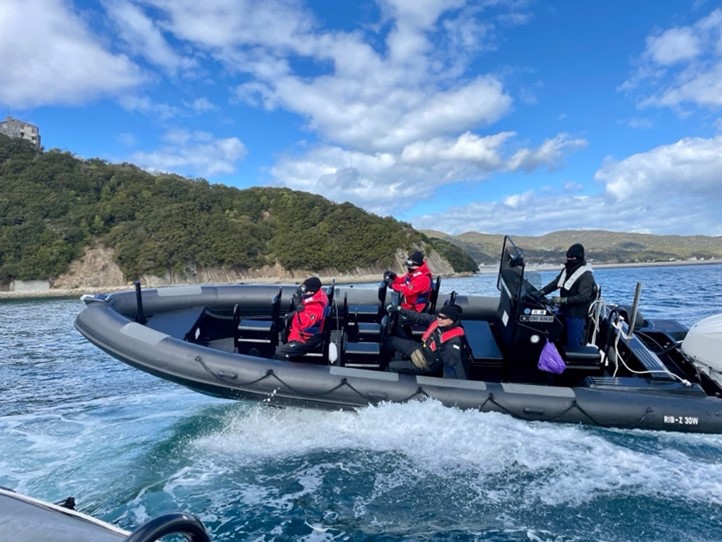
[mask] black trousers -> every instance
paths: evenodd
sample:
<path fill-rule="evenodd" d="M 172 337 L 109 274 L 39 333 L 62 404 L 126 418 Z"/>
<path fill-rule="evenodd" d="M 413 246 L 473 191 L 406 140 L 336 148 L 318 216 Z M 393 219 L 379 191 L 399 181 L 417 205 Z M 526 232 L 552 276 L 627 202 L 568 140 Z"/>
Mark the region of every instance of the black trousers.
<path fill-rule="evenodd" d="M 412 340 L 391 336 L 386 339 L 385 343 L 385 347 L 392 351 L 398 352 L 405 356 L 410 357 L 411 353 L 421 346 L 419 342 Z M 411 360 L 394 360 L 389 363 L 389 371 L 398 373 L 423 375 L 426 374 L 432 374 L 433 371 L 415 366 Z"/>
<path fill-rule="evenodd" d="M 275 349 L 274 359 L 287 360 L 294 360 L 294 358 L 298 358 L 310 352 L 316 351 L 322 343 L 322 339 L 321 335 L 318 335 L 305 342 L 295 341 L 290 341 L 280 345 Z"/>

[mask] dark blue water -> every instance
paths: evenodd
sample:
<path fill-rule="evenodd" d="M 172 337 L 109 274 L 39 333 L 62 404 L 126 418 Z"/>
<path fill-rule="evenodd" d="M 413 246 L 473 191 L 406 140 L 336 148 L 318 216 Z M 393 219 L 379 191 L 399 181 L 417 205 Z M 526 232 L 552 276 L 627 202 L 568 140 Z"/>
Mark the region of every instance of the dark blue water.
<path fill-rule="evenodd" d="M 159 514 L 180 510 L 197 514 L 211 530 L 214 541 L 330 540 L 553 541 L 722 541 L 722 436 L 615 430 L 519 421 L 497 413 L 462 412 L 431 402 L 370 407 L 355 413 L 330 413 L 274 408 L 210 398 L 133 370 L 86 343 L 71 326 L 83 303 L 73 300 L 0 302 L 0 485 L 53 502 L 74 494 L 81 510 L 130 529 Z M 672 317 L 688 325 L 705 316 L 722 312 L 722 265 L 659 268 L 606 269 L 595 272 L 608 302 L 632 303 L 636 281 L 642 281 L 642 311 L 645 317 Z M 442 281 L 442 291 L 495 293 L 495 275 Z M 550 281 L 554 273 L 545 272 L 540 280 Z"/>

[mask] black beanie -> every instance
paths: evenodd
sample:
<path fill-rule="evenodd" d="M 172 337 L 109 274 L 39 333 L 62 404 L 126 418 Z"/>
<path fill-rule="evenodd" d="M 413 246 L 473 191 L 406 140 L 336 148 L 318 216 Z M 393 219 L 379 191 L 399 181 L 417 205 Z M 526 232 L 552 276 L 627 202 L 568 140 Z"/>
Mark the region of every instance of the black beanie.
<path fill-rule="evenodd" d="M 424 261 L 424 257 L 423 253 L 419 251 L 415 251 L 414 253 L 410 255 L 406 261 L 406 265 L 413 265 L 418 266 L 422 265 Z"/>
<path fill-rule="evenodd" d="M 449 318 L 455 323 L 459 321 L 463 311 L 461 307 L 454 304 L 450 304 L 442 307 L 438 312 L 438 314 Z"/>
<path fill-rule="evenodd" d="M 310 277 L 303 282 L 301 287 L 301 291 L 305 293 L 307 292 L 314 293 L 318 291 L 321 287 L 323 285 L 318 277 Z"/>
<path fill-rule="evenodd" d="M 571 258 L 584 259 L 584 249 L 583 245 L 577 243 L 570 246 L 566 254 L 566 258 Z"/>

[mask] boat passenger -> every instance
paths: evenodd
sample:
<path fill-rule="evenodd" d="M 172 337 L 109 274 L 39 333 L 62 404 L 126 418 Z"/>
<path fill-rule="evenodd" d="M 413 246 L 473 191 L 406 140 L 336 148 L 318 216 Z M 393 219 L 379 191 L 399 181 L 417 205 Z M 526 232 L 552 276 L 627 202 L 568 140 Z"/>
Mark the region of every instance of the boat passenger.
<path fill-rule="evenodd" d="M 294 297 L 295 310 L 287 316 L 289 331 L 287 341 L 276 348 L 274 358 L 278 359 L 295 360 L 304 355 L 317 349 L 322 344 L 324 327 L 329 305 L 329 300 L 318 277 L 310 277 L 305 280 Z"/>
<path fill-rule="evenodd" d="M 546 295 L 558 289 L 560 290 L 559 296 L 552 297 L 552 302 L 559 307 L 559 312 L 565 322 L 566 338 L 565 347 L 583 346 L 585 326 L 590 306 L 596 295 L 597 287 L 591 266 L 586 263 L 583 245 L 578 243 L 570 246 L 566 254 L 566 262 L 563 269 L 555 279 L 541 289 L 541 294 Z"/>
<path fill-rule="evenodd" d="M 430 295 L 432 291 L 432 274 L 426 262 L 425 263 L 423 252 L 416 251 L 409 256 L 405 262 L 407 271 L 403 276 L 399 276 L 392 271 L 388 270 L 384 273 L 383 280 L 391 289 L 401 294 L 401 301 L 400 306 L 405 309 L 409 309 L 418 312 L 423 312 L 430 300 Z"/>
<path fill-rule="evenodd" d="M 438 311 L 438 315 L 422 313 L 392 305 L 387 306 L 388 313 L 397 311 L 413 323 L 428 325 L 420 343 L 416 341 L 395 336 L 388 336 L 385 342 L 385 347 L 389 350 L 401 353 L 411 359 L 390 361 L 389 371 L 401 373 L 437 375 L 443 369 L 443 378 L 466 379 L 462 357 L 464 354 L 462 340 L 465 331 L 461 325 L 462 308 L 457 305 L 451 304 L 443 307 Z"/>

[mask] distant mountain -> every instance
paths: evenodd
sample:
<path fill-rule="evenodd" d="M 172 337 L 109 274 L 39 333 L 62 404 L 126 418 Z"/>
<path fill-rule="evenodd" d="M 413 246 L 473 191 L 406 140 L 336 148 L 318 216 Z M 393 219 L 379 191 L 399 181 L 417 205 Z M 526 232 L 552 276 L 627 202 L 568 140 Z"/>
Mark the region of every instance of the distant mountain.
<path fill-rule="evenodd" d="M 564 259 L 567 248 L 574 243 L 583 243 L 588 261 L 607 264 L 622 263 L 661 262 L 681 260 L 699 260 L 722 259 L 722 236 L 676 236 L 613 232 L 598 230 L 563 230 L 536 237 L 532 236 L 512 236 L 515 244 L 524 250 L 527 262 L 538 264 L 557 264 Z M 454 236 L 431 230 L 421 230 L 427 237 L 443 239 L 460 247 L 465 251 L 479 264 L 492 264 L 497 262 L 505 235 L 470 232 Z"/>

